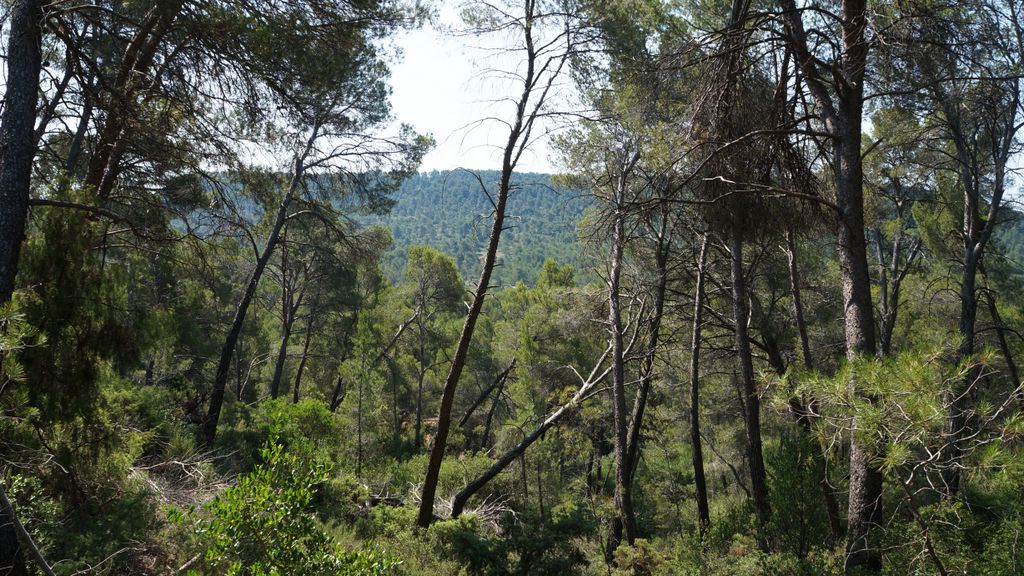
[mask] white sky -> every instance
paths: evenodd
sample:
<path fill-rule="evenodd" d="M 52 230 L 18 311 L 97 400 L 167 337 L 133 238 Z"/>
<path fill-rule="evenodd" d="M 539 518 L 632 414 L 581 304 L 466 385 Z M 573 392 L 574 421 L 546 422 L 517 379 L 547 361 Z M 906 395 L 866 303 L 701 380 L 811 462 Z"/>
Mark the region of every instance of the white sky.
<path fill-rule="evenodd" d="M 413 31 L 400 33 L 395 40 L 404 53 L 402 60 L 391 65 L 392 105 L 395 117 L 401 122 L 410 124 L 419 132 L 432 134 L 436 142 L 435 148 L 425 157 L 420 169 L 424 171 L 458 168 L 500 169 L 501 149 L 507 136 L 507 127 L 496 121 L 477 122 L 488 117 L 511 118 L 512 110 L 509 103 L 495 100 L 509 97 L 515 88 L 509 82 L 499 81 L 485 71 L 490 68 L 505 68 L 516 65 L 513 57 L 497 56 L 481 47 L 481 39 L 454 35 L 432 25 Z M 523 157 L 517 169 L 521 171 L 554 172 L 547 147 L 541 142 L 535 142 Z M 456 11 L 447 3 L 439 19 L 442 26 L 458 24 Z"/>

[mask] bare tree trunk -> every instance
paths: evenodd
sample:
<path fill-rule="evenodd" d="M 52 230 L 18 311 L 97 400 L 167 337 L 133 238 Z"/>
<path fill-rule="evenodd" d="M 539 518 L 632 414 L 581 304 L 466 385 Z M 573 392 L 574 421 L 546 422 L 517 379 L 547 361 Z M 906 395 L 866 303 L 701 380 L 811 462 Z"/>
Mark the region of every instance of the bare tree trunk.
<path fill-rule="evenodd" d="M 500 388 L 511 372 L 515 367 L 517 359 L 513 359 L 509 366 L 496 377 L 493 383 L 486 388 L 477 398 L 470 407 L 458 424 L 460 427 L 464 426 L 475 411 L 481 405 L 490 397 L 492 392 L 497 388 L 500 395 Z"/>
<path fill-rule="evenodd" d="M 439 411 L 437 429 L 422 489 L 420 507 L 416 522 L 419 527 L 428 527 L 434 518 L 433 509 L 441 465 L 444 458 L 451 424 L 451 412 L 458 384 L 467 358 L 475 327 L 489 289 L 501 234 L 504 228 L 506 206 L 511 186 L 511 178 L 519 159 L 530 139 L 530 134 L 540 106 L 545 100 L 551 85 L 566 58 L 553 58 L 547 63 L 556 67 L 545 86 L 538 86 L 537 48 L 534 44 L 533 27 L 538 8 L 533 0 L 526 0 L 524 17 L 520 21 L 524 38 L 526 58 L 522 92 L 516 103 L 516 111 L 504 149 L 500 180 L 496 196 L 493 200 L 494 216 L 477 288 L 469 308 L 443 389 Z M 535 90 L 541 91 L 536 102 L 530 103 Z"/>
<path fill-rule="evenodd" d="M 630 420 L 626 452 L 627 472 L 627 482 L 633 482 L 639 459 L 641 432 L 647 401 L 652 383 L 661 322 L 663 314 L 667 280 L 667 265 L 669 246 L 665 222 L 659 233 L 658 244 L 655 255 L 655 266 L 654 307 L 648 328 L 648 346 L 641 369 L 640 382 L 634 401 Z"/>
<path fill-rule="evenodd" d="M 342 377 L 338 377 L 332 394 L 332 398 L 330 404 L 330 411 L 334 413 L 344 400 L 346 393 L 344 385 L 344 380 Z"/>
<path fill-rule="evenodd" d="M 699 526 L 702 541 L 706 533 L 710 520 L 707 488 L 703 458 L 699 414 L 699 382 L 700 378 L 699 363 L 702 339 L 704 297 L 708 238 L 706 234 L 702 237 L 697 270 L 697 276 L 694 297 L 694 306 L 689 371 L 690 399 L 690 432 L 692 448 L 692 459 L 694 471 L 695 497 L 697 502 Z"/>
<path fill-rule="evenodd" d="M 771 511 L 768 502 L 768 493 L 762 447 L 760 417 L 760 401 L 754 381 L 753 362 L 748 331 L 749 313 L 748 295 L 743 264 L 742 241 L 737 230 L 731 230 L 729 244 L 735 325 L 735 337 L 739 367 L 740 382 L 743 400 L 747 458 L 751 477 L 751 492 L 758 524 L 759 546 L 763 551 L 768 551 L 767 526 Z"/>
<path fill-rule="evenodd" d="M 213 385 L 208 413 L 203 426 L 204 442 L 207 447 L 212 447 L 215 439 L 232 356 L 248 310 L 260 280 L 277 244 L 288 215 L 288 210 L 303 176 L 305 158 L 309 154 L 318 131 L 314 129 L 305 149 L 296 159 L 294 163 L 293 173 L 286 192 L 279 206 L 274 224 L 269 233 L 266 244 L 259 256 L 247 283 L 246 288 L 238 304 L 222 350 Z"/>
<path fill-rule="evenodd" d="M 842 534 L 838 504 L 828 479 L 826 455 L 819 442 L 812 436 L 811 419 L 815 411 L 813 407 L 815 403 L 812 398 L 810 410 L 798 397 L 791 398 L 791 406 L 797 421 L 806 436 L 816 448 L 814 456 L 822 468 L 822 479 L 820 485 L 830 530 L 834 537 L 839 538 Z M 787 231 L 787 250 L 790 285 L 794 309 L 794 318 L 797 325 L 803 363 L 805 368 L 809 370 L 815 369 L 810 347 L 807 325 L 804 314 L 799 269 L 796 258 L 796 244 L 794 231 L 790 227 Z"/>
<path fill-rule="evenodd" d="M 986 292 L 986 298 L 990 315 L 995 326 L 1001 351 L 1003 355 L 1011 381 L 1018 399 L 1020 402 L 1024 403 L 1024 390 L 1020 389 L 1021 384 L 1019 372 L 1006 336 L 1006 327 L 999 313 L 993 293 L 990 290 Z"/>
<path fill-rule="evenodd" d="M 276 399 L 280 394 L 280 386 L 287 357 L 287 352 L 292 330 L 296 316 L 298 307 L 301 302 L 301 295 L 293 304 L 290 297 L 283 297 L 282 324 L 282 333 L 274 370 L 270 385 L 271 397 Z"/>
<path fill-rule="evenodd" d="M 427 361 L 425 357 L 425 328 L 422 316 L 422 307 L 417 315 L 417 323 L 419 330 L 419 346 L 418 355 L 419 367 L 417 373 L 417 389 L 416 412 L 414 443 L 415 450 L 419 450 L 422 446 L 422 415 L 423 393 L 425 374 L 427 370 Z"/>
<path fill-rule="evenodd" d="M 310 342 L 313 330 L 314 318 L 316 314 L 316 306 L 311 306 L 309 310 L 304 338 L 302 354 L 294 382 L 293 391 L 293 403 L 298 403 L 300 386 L 306 364 L 308 357 Z"/>

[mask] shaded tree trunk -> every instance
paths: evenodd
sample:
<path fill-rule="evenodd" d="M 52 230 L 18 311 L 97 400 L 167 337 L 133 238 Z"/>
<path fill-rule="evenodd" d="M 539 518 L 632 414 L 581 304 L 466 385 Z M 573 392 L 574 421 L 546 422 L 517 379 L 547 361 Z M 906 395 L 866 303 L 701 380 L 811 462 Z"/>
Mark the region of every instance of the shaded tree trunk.
<path fill-rule="evenodd" d="M 692 461 L 694 470 L 695 498 L 697 502 L 699 527 L 702 541 L 706 533 L 710 520 L 707 486 L 704 467 L 699 414 L 699 390 L 700 370 L 699 363 L 702 341 L 703 315 L 708 238 L 706 234 L 702 238 L 698 261 L 696 285 L 694 296 L 694 307 L 689 369 L 690 433 L 692 448 Z"/>
<path fill-rule="evenodd" d="M 40 85 L 42 20 L 43 16 L 41 0 L 20 0 L 11 7 L 11 28 L 8 39 L 7 80 L 2 118 L 0 116 L 0 304 L 8 302 L 14 289 L 21 244 L 24 236 L 28 211 L 32 163 L 35 155 L 34 136 L 36 109 Z"/>
<path fill-rule="evenodd" d="M 663 227 L 660 231 L 655 256 L 655 278 L 653 310 L 648 329 L 648 338 L 647 349 L 641 369 L 640 382 L 634 401 L 630 419 L 626 452 L 627 472 L 627 481 L 632 482 L 638 465 L 642 425 L 649 394 L 652 384 L 657 348 L 659 344 L 660 328 L 663 314 L 667 282 L 667 264 L 670 241 L 666 236 L 667 224 L 663 222 Z"/>
<path fill-rule="evenodd" d="M 740 386 L 743 399 L 744 419 L 746 434 L 746 450 L 751 479 L 751 492 L 758 524 L 759 546 L 763 551 L 768 551 L 767 528 L 770 512 L 765 467 L 763 457 L 760 418 L 760 401 L 754 381 L 753 361 L 748 329 L 749 315 L 749 302 L 743 264 L 743 243 L 736 229 L 730 232 L 729 245 L 733 299 L 733 309 L 735 320 L 735 338 L 739 367 Z"/>
<path fill-rule="evenodd" d="M 13 4 L 10 11 L 11 27 L 8 39 L 7 78 L 3 112 L 0 122 L 0 305 L 7 303 L 13 294 L 21 246 L 24 235 L 28 213 L 32 164 L 35 153 L 34 127 L 41 73 L 42 5 L 41 0 L 21 0 Z M 27 569 L 15 527 L 15 520 L 6 507 L 0 507 L 0 566 L 6 567 L 11 576 L 27 575 Z"/>
<path fill-rule="evenodd" d="M 833 170 L 836 189 L 837 235 L 844 310 L 844 328 L 847 357 L 851 360 L 875 353 L 874 322 L 864 228 L 863 173 L 861 146 L 865 70 L 869 48 L 865 35 L 867 20 L 867 0 L 848 0 L 843 3 L 839 22 L 842 29 L 842 51 L 827 72 L 820 67 L 818 61 L 810 51 L 802 15 L 794 0 L 779 0 L 786 26 L 787 42 L 803 75 L 803 79 L 817 107 L 816 112 L 833 144 Z M 872 456 L 857 435 L 852 435 L 850 450 L 850 479 L 845 570 L 847 574 L 862 570 L 881 572 L 881 550 L 872 535 L 882 518 L 882 473 L 872 462 Z M 837 84 L 824 81 L 825 73 L 842 75 L 844 82 Z M 851 380 L 850 386 L 854 393 L 863 396 L 870 402 L 874 399 L 859 392 L 856 380 Z"/>
<path fill-rule="evenodd" d="M 206 447 L 212 447 L 215 439 L 221 410 L 223 405 L 226 384 L 232 356 L 243 326 L 248 309 L 256 292 L 260 280 L 277 244 L 288 215 L 288 209 L 297 191 L 303 175 L 305 158 L 310 152 L 318 130 L 314 129 L 304 151 L 295 161 L 292 175 L 286 192 L 280 204 L 266 243 L 247 282 L 245 290 L 237 306 L 223 346 L 213 384 L 208 412 L 203 427 L 203 437 Z"/>
<path fill-rule="evenodd" d="M 293 403 L 298 403 L 300 386 L 308 357 L 310 342 L 313 330 L 314 319 L 316 312 L 316 307 L 311 305 L 308 315 L 302 353 L 293 386 Z"/>
<path fill-rule="evenodd" d="M 806 436 L 817 449 L 813 455 L 822 469 L 822 477 L 820 485 L 827 518 L 832 535 L 838 539 L 842 534 L 838 504 L 828 479 L 826 454 L 820 443 L 813 437 L 812 420 L 816 412 L 814 408 L 815 402 L 811 400 L 811 407 L 805 406 L 799 397 L 793 396 L 791 400 L 791 408 L 798 423 Z M 815 367 L 811 351 L 807 325 L 803 307 L 800 275 L 796 257 L 796 244 L 794 231 L 790 227 L 787 231 L 787 257 L 794 311 L 794 319 L 796 323 L 804 368 L 814 371 Z"/>

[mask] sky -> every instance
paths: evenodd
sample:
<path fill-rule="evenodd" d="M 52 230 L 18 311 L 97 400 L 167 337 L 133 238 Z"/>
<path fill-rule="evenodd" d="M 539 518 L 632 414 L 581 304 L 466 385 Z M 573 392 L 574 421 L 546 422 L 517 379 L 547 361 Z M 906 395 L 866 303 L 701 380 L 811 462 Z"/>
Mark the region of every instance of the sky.
<path fill-rule="evenodd" d="M 401 33 L 395 39 L 404 54 L 400 61 L 391 65 L 392 105 L 395 117 L 401 122 L 410 124 L 420 132 L 433 134 L 437 146 L 425 157 L 420 169 L 424 171 L 459 168 L 500 169 L 501 149 L 507 136 L 507 127 L 495 121 L 479 121 L 490 117 L 511 118 L 511 103 L 497 101 L 514 93 L 511 83 L 496 79 L 488 70 L 515 66 L 515 60 L 483 48 L 479 39 L 458 36 L 442 30 L 436 25 L 428 25 L 420 29 Z M 535 143 L 523 157 L 519 166 L 520 171 L 555 172 L 545 143 L 541 141 Z M 454 10 L 444 10 L 438 19 L 442 25 L 458 23 Z"/>

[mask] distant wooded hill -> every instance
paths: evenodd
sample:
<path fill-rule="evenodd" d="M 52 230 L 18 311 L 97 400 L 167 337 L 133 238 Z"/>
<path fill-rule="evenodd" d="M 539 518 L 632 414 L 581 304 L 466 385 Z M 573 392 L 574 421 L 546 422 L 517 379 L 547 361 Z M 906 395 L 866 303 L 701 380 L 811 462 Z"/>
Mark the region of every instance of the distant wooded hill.
<path fill-rule="evenodd" d="M 425 172 L 409 178 L 392 197 L 397 202 L 390 214 L 383 216 L 365 216 L 360 219 L 367 224 L 381 224 L 390 227 L 394 240 L 393 248 L 382 258 L 381 267 L 391 280 L 398 280 L 403 273 L 408 247 L 418 244 L 429 245 L 455 258 L 459 270 L 466 281 L 474 282 L 480 274 L 480 256 L 490 230 L 492 205 L 481 187 L 481 181 L 493 195 L 500 174 L 496 171 L 474 171 L 457 170 Z M 578 279 L 586 276 L 586 267 L 577 239 L 577 223 L 590 201 L 575 192 L 553 186 L 549 174 L 525 173 L 514 176 L 516 190 L 511 194 L 507 214 L 507 228 L 502 236 L 498 267 L 495 271 L 495 284 L 508 287 L 520 281 L 534 284 L 545 257 L 573 265 Z"/>

